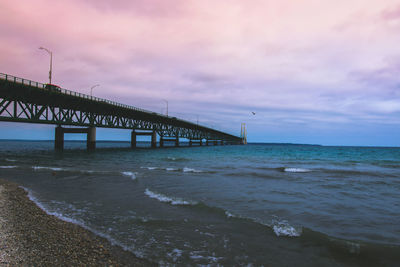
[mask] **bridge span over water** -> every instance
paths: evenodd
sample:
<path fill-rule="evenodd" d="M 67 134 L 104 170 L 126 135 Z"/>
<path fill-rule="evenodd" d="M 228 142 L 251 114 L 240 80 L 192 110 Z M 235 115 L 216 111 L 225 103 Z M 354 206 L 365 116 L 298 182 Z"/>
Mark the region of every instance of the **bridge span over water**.
<path fill-rule="evenodd" d="M 136 136 L 141 135 L 151 135 L 151 147 L 157 147 L 157 139 L 159 140 L 158 145 L 163 148 L 165 142 L 174 142 L 175 146 L 179 146 L 179 138 L 188 139 L 190 147 L 193 143 L 201 145 L 234 144 L 241 144 L 241 138 L 221 131 L 180 119 L 145 110 L 131 106 L 91 96 L 49 85 L 5 74 L 0 73 L 0 121 L 51 124 L 57 125 L 55 129 L 55 148 L 61 150 L 64 146 L 64 133 L 87 133 L 87 149 L 94 149 L 96 142 L 96 127 L 128 129 L 132 130 L 131 135 L 131 146 L 136 148 Z"/>

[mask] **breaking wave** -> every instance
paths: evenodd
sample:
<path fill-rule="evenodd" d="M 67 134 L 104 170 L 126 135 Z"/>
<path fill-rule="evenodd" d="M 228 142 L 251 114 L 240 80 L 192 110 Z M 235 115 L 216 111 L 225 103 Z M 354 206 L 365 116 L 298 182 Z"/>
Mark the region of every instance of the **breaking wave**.
<path fill-rule="evenodd" d="M 32 169 L 37 170 L 43 169 L 46 170 L 61 171 L 65 170 L 65 169 L 57 167 L 49 167 L 37 166 L 33 166 Z"/>
<path fill-rule="evenodd" d="M 146 195 L 151 198 L 159 200 L 160 202 L 169 203 L 173 205 L 197 205 L 198 203 L 199 202 L 191 201 L 184 200 L 180 198 L 178 198 L 170 197 L 162 194 L 153 192 L 148 189 L 146 189 L 145 192 Z"/>
<path fill-rule="evenodd" d="M 182 171 L 185 172 L 199 173 L 203 172 L 203 171 L 190 168 L 184 167 Z"/>
<path fill-rule="evenodd" d="M 138 172 L 137 174 L 137 172 L 133 172 L 125 171 L 127 172 L 122 172 L 120 173 L 124 176 L 127 176 L 131 178 L 133 180 L 135 180 L 137 177 Z"/>
<path fill-rule="evenodd" d="M 17 166 L 0 166 L 0 169 L 10 169 L 17 168 Z"/>
<path fill-rule="evenodd" d="M 153 170 L 160 169 L 158 167 L 141 167 L 141 169 Z"/>
<path fill-rule="evenodd" d="M 302 173 L 311 172 L 311 170 L 310 169 L 296 168 L 285 168 L 287 167 L 283 168 L 284 173 L 285 172 L 298 173 Z"/>
<path fill-rule="evenodd" d="M 302 231 L 302 229 L 297 229 L 290 225 L 289 224 L 287 221 L 283 220 L 284 221 L 279 221 L 273 222 L 273 224 L 272 228 L 274 232 L 278 237 L 281 236 L 294 237 L 298 237 L 301 235 Z"/>
<path fill-rule="evenodd" d="M 20 188 L 21 188 L 27 192 L 27 195 L 30 200 L 48 215 L 54 216 L 59 219 L 66 222 L 75 224 L 95 234 L 108 240 L 112 245 L 116 245 L 122 248 L 123 250 L 131 252 L 140 258 L 143 258 L 143 256 L 140 252 L 136 251 L 134 251 L 129 247 L 124 245 L 113 238 L 109 235 L 91 228 L 86 225 L 83 221 L 68 217 L 59 212 L 55 211 L 53 211 L 40 202 L 34 195 L 32 191 L 27 188 L 20 186 Z"/>

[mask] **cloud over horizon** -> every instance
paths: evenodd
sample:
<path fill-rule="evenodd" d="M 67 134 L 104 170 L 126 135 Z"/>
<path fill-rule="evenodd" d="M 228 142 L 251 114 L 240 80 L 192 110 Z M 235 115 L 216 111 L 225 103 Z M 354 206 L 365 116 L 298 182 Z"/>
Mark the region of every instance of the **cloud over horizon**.
<path fill-rule="evenodd" d="M 48 68 L 48 56 L 37 48 L 43 45 L 54 52 L 54 82 L 65 88 L 88 94 L 92 85 L 101 84 L 94 90 L 94 95 L 158 112 L 165 112 L 164 98 L 169 101 L 170 114 L 193 121 L 199 117 L 200 123 L 237 133 L 241 122 L 247 122 L 250 141 L 285 141 L 333 144 L 357 144 L 396 145 L 400 122 L 400 53 L 398 46 L 400 39 L 400 3 L 394 0 L 381 1 L 341 0 L 337 1 L 241 0 L 210 1 L 180 0 L 166 1 L 158 0 L 112 1 L 22 0 L 14 3 L 0 0 L 0 72 L 43 82 L 47 82 Z M 367 131 L 362 142 L 358 143 L 357 129 Z"/>

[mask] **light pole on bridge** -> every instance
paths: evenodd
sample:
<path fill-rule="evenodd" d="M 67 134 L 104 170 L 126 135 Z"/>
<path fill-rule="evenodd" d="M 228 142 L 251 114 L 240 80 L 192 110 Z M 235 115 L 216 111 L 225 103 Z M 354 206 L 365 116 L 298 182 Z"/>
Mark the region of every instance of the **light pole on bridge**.
<path fill-rule="evenodd" d="M 94 88 L 101 85 L 97 84 L 93 86 L 92 86 L 90 91 L 90 95 L 92 98 L 92 93 Z"/>
<path fill-rule="evenodd" d="M 49 49 L 42 47 L 38 48 L 41 50 L 45 50 L 50 56 L 50 63 L 49 78 L 49 84 L 53 83 L 52 82 L 52 51 L 49 50 Z"/>
<path fill-rule="evenodd" d="M 164 99 L 162 99 L 166 104 L 166 115 L 168 118 L 168 101 Z"/>

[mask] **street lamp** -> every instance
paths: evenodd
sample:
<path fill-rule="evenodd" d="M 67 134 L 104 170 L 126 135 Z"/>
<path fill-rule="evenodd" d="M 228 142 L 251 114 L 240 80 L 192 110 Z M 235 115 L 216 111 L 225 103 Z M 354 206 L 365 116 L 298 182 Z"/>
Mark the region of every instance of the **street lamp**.
<path fill-rule="evenodd" d="M 166 105 L 166 115 L 168 118 L 168 101 L 164 99 L 161 100 L 165 101 Z"/>
<path fill-rule="evenodd" d="M 49 78 L 49 84 L 51 84 L 52 80 L 52 52 L 50 50 L 43 47 L 38 48 L 41 50 L 45 50 L 50 56 L 50 63 Z"/>
<path fill-rule="evenodd" d="M 95 87 L 99 86 L 101 85 L 97 84 L 91 87 L 90 95 L 92 98 L 92 92 Z"/>

